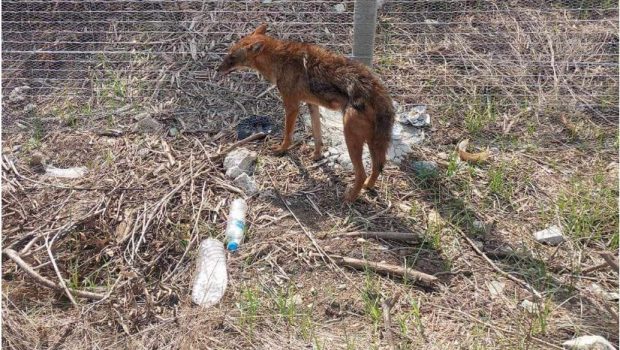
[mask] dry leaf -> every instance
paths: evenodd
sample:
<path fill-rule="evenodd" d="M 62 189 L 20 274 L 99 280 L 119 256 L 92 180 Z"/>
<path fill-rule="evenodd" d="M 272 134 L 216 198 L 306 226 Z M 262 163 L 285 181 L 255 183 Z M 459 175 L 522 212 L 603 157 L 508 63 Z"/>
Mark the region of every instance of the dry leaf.
<path fill-rule="evenodd" d="M 482 152 L 478 153 L 470 153 L 466 151 L 469 141 L 470 140 L 466 139 L 457 144 L 457 149 L 460 159 L 464 161 L 476 162 L 480 162 L 485 161 L 489 158 L 490 154 L 488 149 Z"/>
<path fill-rule="evenodd" d="M 133 210 L 129 209 L 124 212 L 124 218 L 117 226 L 115 230 L 115 238 L 117 243 L 121 243 L 125 241 L 125 240 L 131 233 L 132 225 L 134 217 L 133 216 Z"/>
<path fill-rule="evenodd" d="M 431 229 L 440 229 L 444 227 L 445 223 L 443 219 L 439 213 L 433 209 L 431 209 L 428 214 L 427 216 L 427 220 L 428 228 Z"/>
<path fill-rule="evenodd" d="M 571 122 L 571 121 L 567 119 L 565 115 L 561 115 L 560 118 L 560 119 L 562 123 L 565 127 L 572 135 L 576 135 L 577 133 L 577 129 L 576 125 Z"/>

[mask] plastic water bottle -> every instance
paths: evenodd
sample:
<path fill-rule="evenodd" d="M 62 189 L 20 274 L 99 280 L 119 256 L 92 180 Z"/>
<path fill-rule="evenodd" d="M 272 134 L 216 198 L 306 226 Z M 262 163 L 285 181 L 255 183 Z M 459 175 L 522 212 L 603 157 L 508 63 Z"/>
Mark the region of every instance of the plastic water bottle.
<path fill-rule="evenodd" d="M 238 198 L 233 201 L 231 205 L 226 229 L 226 233 L 227 249 L 233 251 L 237 250 L 239 246 L 243 240 L 244 236 L 245 222 L 245 217 L 247 209 L 247 205 L 244 199 Z"/>
<path fill-rule="evenodd" d="M 209 238 L 204 240 L 200 243 L 197 262 L 197 269 L 192 290 L 192 301 L 195 303 L 204 307 L 208 307 L 217 304 L 222 297 L 227 287 L 227 276 L 226 253 L 223 244 L 218 240 Z"/>

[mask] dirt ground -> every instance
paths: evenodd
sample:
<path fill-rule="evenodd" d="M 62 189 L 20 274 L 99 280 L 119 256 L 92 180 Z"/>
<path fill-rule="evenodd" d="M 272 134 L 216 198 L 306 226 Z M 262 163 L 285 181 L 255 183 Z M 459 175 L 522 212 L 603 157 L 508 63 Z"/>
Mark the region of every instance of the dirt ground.
<path fill-rule="evenodd" d="M 585 272 L 604 262 L 598 254 L 617 250 L 617 155 L 612 144 L 607 147 L 575 138 L 560 125 L 549 125 L 555 134 L 518 141 L 519 147 L 502 147 L 490 162 L 476 165 L 455 162 L 453 140 L 467 136 L 455 129 L 436 130 L 411 158 L 437 161 L 441 169 L 438 178 L 418 179 L 408 167 L 388 166 L 375 193 L 366 193 L 353 205 L 342 204 L 342 194 L 352 175 L 323 166 L 313 167 L 310 147 L 303 144 L 282 158 L 272 156 L 268 148 L 278 140 L 254 142 L 247 146 L 260 154 L 255 175 L 262 193 L 249 199 L 249 231 L 240 251 L 229 255 L 229 287 L 221 303 L 206 311 L 192 305 L 189 297 L 197 243 L 208 236 L 222 239 L 228 202 L 238 194 L 225 178 L 220 162 L 209 159 L 231 140 L 231 132 L 171 136 L 132 134 L 116 137 L 99 136 L 95 130 L 77 130 L 59 125 L 45 125 L 47 131 L 35 150 L 26 149 L 30 137 L 26 132 L 5 137 L 3 148 L 3 246 L 18 250 L 33 241 L 23 259 L 46 278 L 58 281 L 44 242 L 49 240 L 52 256 L 69 288 L 97 291 L 106 298 L 99 302 L 78 298 L 74 307 L 63 292 L 40 287 L 9 259 L 3 259 L 3 338 L 6 346 L 17 348 L 143 347 L 148 348 L 248 348 L 341 348 L 386 347 L 389 331 L 394 345 L 406 348 L 549 348 L 580 334 L 600 334 L 617 343 L 617 305 L 592 292 L 593 281 L 607 290 L 617 290 L 617 275 L 607 267 Z M 313 236 L 324 252 L 413 268 L 440 278 L 434 287 L 421 286 L 412 281 L 334 266 L 322 260 L 307 235 Z M 37 152 L 56 167 L 84 165 L 89 169 L 87 176 L 73 181 L 47 178 L 27 163 Z M 460 232 L 477 242 L 498 268 L 522 280 L 543 294 L 539 307 L 531 314 L 518 305 L 525 299 L 537 302 L 530 291 L 499 273 L 469 245 Z M 408 243 L 339 237 L 350 231 L 399 231 L 420 234 L 421 242 Z M 534 242 L 532 232 L 560 223 L 568 240 L 556 248 Z M 389 325 L 383 320 L 383 302 L 396 297 Z M 492 295 L 490 282 L 504 283 L 503 292 Z"/>
<path fill-rule="evenodd" d="M 223 82 L 209 84 L 195 96 L 183 90 L 181 96 L 149 109 L 131 94 L 131 82 L 112 98 L 103 93 L 86 108 L 78 96 L 40 96 L 35 112 L 22 116 L 3 101 L 2 180 L 2 345 L 12 349 L 235 349 L 246 348 L 269 349 L 559 349 L 565 340 L 594 333 L 618 345 L 618 301 L 599 291 L 618 292 L 618 272 L 606 264 L 605 255 L 618 256 L 618 168 L 617 65 L 604 68 L 560 63 L 595 59 L 608 50 L 590 43 L 587 38 L 615 38 L 617 51 L 617 27 L 585 22 L 545 32 L 540 29 L 561 17 L 534 11 L 509 22 L 507 13 L 471 15 L 445 35 L 431 28 L 423 40 L 393 24 L 414 20 L 399 12 L 397 1 L 391 11 L 380 15 L 376 67 L 400 105 L 426 103 L 433 122 L 425 139 L 401 165 L 388 164 L 374 192 L 364 192 L 353 205 L 342 203 L 344 189 L 354 179 L 351 173 L 311 161 L 310 132 L 298 126 L 299 143 L 284 157 L 275 157 L 269 149 L 281 140 L 279 134 L 243 145 L 259 154 L 254 175 L 261 192 L 249 198 L 247 238 L 237 253 L 228 253 L 229 286 L 220 304 L 205 310 L 191 303 L 190 295 L 198 243 L 209 236 L 223 240 L 229 202 L 244 193 L 226 178 L 221 157 L 236 140 L 234 128 L 239 119 L 255 113 L 268 115 L 279 125 L 282 109 L 276 93 L 251 73 L 240 73 Z M 438 277 L 434 284 L 342 266 L 325 255 L 349 257 L 414 269 Z M 56 179 L 42 174 L 44 164 L 62 167 L 85 166 L 88 172 L 78 179 Z M 409 242 L 350 237 L 344 233 L 357 232 L 410 232 L 419 238 Z M 469 138 L 471 151 L 490 150 L 491 158 L 481 163 L 460 162 L 454 147 Z M 538 243 L 532 234 L 553 225 L 560 226 L 566 241 L 556 246 Z M 413 161 L 435 161 L 439 171 L 431 177 L 415 174 Z M 534 64 L 549 57 L 547 36 L 553 36 L 556 66 Z M 486 29 L 499 34 L 494 42 L 477 25 L 476 19 L 485 19 Z M 147 115 L 158 123 L 148 128 L 135 126 Z M 583 33 L 581 42 L 565 29 L 570 27 Z M 70 299 L 65 289 L 84 292 Z M 535 304 L 529 310 L 521 305 L 525 299 Z M 205 112 L 184 114 L 186 107 Z M 276 25 L 273 32 L 286 33 Z"/>

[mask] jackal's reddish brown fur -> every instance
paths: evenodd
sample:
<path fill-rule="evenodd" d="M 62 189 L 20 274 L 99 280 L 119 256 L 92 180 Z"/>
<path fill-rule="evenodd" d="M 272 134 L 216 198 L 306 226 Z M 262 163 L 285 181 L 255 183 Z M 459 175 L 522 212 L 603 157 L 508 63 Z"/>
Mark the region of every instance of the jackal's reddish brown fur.
<path fill-rule="evenodd" d="M 311 44 L 279 40 L 266 35 L 267 26 L 263 24 L 252 33 L 234 44 L 218 69 L 218 73 L 222 76 L 236 69 L 246 67 L 258 71 L 268 80 L 277 86 L 282 96 L 286 113 L 284 139 L 276 150 L 279 153 L 285 152 L 291 145 L 294 125 L 302 102 L 306 102 L 309 106 L 315 143 L 314 158 L 320 158 L 322 143 L 318 105 L 343 112 L 344 119 L 344 133 L 348 150 L 355 172 L 355 182 L 344 197 L 348 202 L 356 199 L 362 187 L 372 188 L 385 163 L 387 149 L 390 143 L 394 112 L 391 98 L 378 78 L 363 64 Z M 372 162 L 372 174 L 367 178 L 362 161 L 363 143 L 368 144 Z"/>

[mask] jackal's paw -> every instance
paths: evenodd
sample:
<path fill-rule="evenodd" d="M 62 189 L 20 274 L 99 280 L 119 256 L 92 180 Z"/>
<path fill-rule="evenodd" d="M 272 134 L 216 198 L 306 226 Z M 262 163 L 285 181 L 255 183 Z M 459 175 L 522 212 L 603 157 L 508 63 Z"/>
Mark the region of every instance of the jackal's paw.
<path fill-rule="evenodd" d="M 371 190 L 374 189 L 374 185 L 375 185 L 374 181 L 371 181 L 369 177 L 368 179 L 366 179 L 363 185 L 363 188 L 367 190 Z"/>
<path fill-rule="evenodd" d="M 317 161 L 321 159 L 322 157 L 322 155 L 320 151 L 318 152 L 313 152 L 312 158 L 310 158 L 314 161 Z"/>
<path fill-rule="evenodd" d="M 283 147 L 280 145 L 279 145 L 272 148 L 273 154 L 277 156 L 282 156 L 287 152 L 288 148 L 289 147 Z"/>
<path fill-rule="evenodd" d="M 350 188 L 346 190 L 344 197 L 345 202 L 348 203 L 353 203 L 357 198 L 359 193 L 360 192 L 356 193 L 351 189 Z"/>

